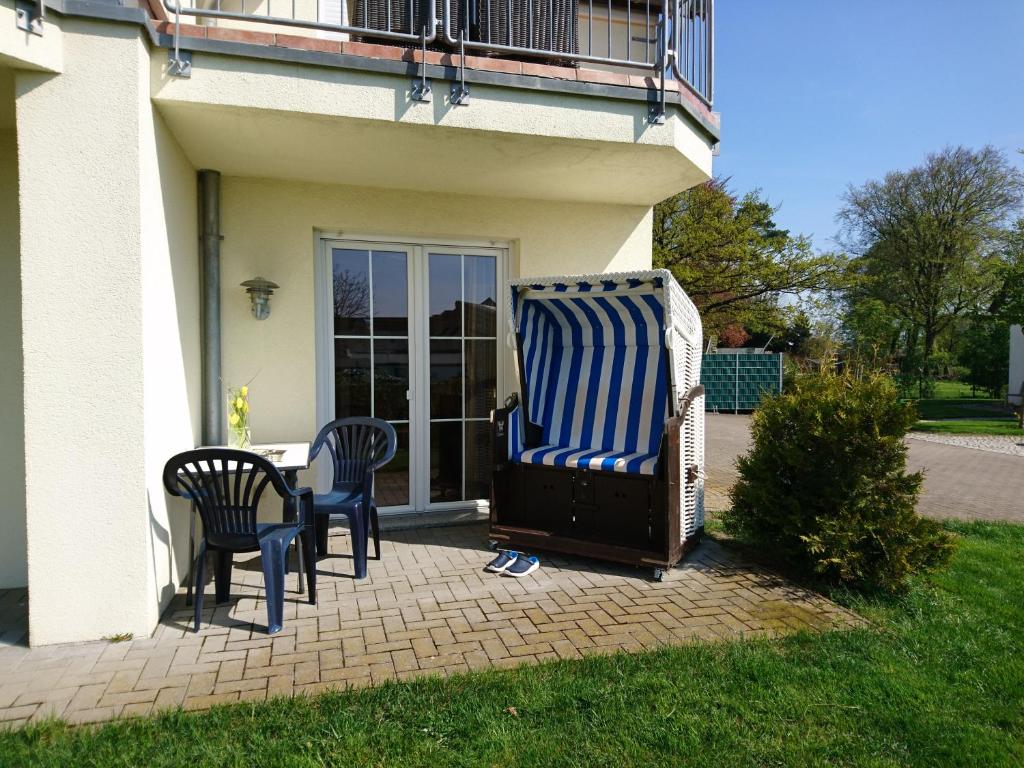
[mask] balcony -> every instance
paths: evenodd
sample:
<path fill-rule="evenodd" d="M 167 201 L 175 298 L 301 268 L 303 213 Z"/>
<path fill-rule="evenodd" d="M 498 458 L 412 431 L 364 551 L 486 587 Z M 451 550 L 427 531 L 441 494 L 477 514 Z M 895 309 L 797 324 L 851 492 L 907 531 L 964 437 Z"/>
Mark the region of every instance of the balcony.
<path fill-rule="evenodd" d="M 649 206 L 710 176 L 712 148 L 718 139 L 717 116 L 711 112 L 713 5 L 710 0 L 601 4 L 593 0 L 571 6 L 560 0 L 380 0 L 163 0 L 170 12 L 156 27 L 159 43 L 171 51 L 155 61 L 153 99 L 196 167 L 215 167 L 231 175 L 366 186 L 434 192 Z"/>
<path fill-rule="evenodd" d="M 682 85 L 706 108 L 713 104 L 714 34 L 714 0 L 535 0 L 162 0 L 170 22 L 164 28 L 178 40 L 182 34 L 206 36 L 227 40 L 277 43 L 330 52 L 368 53 L 388 57 L 379 46 L 394 46 L 421 53 L 403 56 L 404 60 L 423 64 L 442 63 L 508 72 L 539 73 L 538 64 L 580 71 L 559 73 L 562 78 L 614 84 L 636 84 L 629 77 L 647 78 L 647 84 L 661 91 Z M 301 42 L 285 33 L 303 30 L 315 40 Z M 600 77 L 603 72 L 622 77 Z M 481 58 L 492 59 L 490 68 Z"/>

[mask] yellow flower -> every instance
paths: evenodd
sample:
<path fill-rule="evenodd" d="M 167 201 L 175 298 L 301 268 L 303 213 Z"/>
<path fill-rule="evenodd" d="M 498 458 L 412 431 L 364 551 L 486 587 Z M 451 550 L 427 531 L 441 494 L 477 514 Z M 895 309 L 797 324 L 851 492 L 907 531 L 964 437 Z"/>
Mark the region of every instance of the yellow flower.
<path fill-rule="evenodd" d="M 246 386 L 242 386 L 240 390 L 240 393 L 243 398 L 247 397 L 248 393 L 248 387 Z"/>
<path fill-rule="evenodd" d="M 235 408 L 239 410 L 243 409 L 244 401 L 242 397 L 238 397 L 235 401 Z"/>
<path fill-rule="evenodd" d="M 249 411 L 249 405 L 247 401 L 243 404 L 242 412 L 247 414 Z"/>
<path fill-rule="evenodd" d="M 232 426 L 236 426 L 239 423 L 240 419 L 239 415 L 236 413 L 231 413 L 229 416 L 229 421 Z"/>

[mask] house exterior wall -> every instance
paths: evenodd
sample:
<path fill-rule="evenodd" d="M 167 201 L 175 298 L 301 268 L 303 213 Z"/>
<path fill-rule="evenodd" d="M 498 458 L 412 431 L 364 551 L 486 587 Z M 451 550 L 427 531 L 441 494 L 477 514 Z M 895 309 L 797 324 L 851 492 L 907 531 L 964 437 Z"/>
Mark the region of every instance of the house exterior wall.
<path fill-rule="evenodd" d="M 199 304 L 200 300 L 198 248 L 196 172 L 148 98 L 140 102 L 140 164 L 142 231 L 142 279 L 144 448 L 148 522 L 147 623 L 152 628 L 186 576 L 188 566 L 189 506 L 165 493 L 162 482 L 163 465 L 170 456 L 196 446 L 200 442 L 201 384 Z M 149 54 L 140 47 L 142 57 Z"/>
<path fill-rule="evenodd" d="M 436 239 L 439 244 L 464 238 L 510 244 L 509 276 L 587 273 L 648 269 L 651 265 L 651 209 L 641 206 L 594 205 L 418 193 L 360 187 L 334 186 L 227 177 L 222 180 L 222 262 L 223 374 L 225 386 L 246 383 L 255 376 L 250 392 L 253 439 L 259 442 L 310 440 L 317 431 L 314 272 L 316 232 L 392 240 L 404 237 Z M 252 319 L 248 299 L 240 283 L 259 274 L 282 285 L 272 298 L 272 314 L 266 321 Z"/>
<path fill-rule="evenodd" d="M 0 369 L 0 465 L 0 588 L 25 587 L 27 583 L 25 508 L 23 385 L 20 258 L 18 216 L 18 181 L 16 136 L 13 129 L 0 128 L 0 360 L 4 361 Z"/>
<path fill-rule="evenodd" d="M 146 632 L 146 497 L 143 446 L 143 391 L 140 244 L 138 36 L 130 27 L 91 23 L 85 31 L 76 22 L 65 20 L 65 72 L 60 76 L 20 72 L 16 79 L 19 144 L 25 369 L 25 406 L 30 642 L 41 644 L 96 638 L 118 632 Z M 55 183 L 53 168 L 61 168 L 59 183 Z"/>
<path fill-rule="evenodd" d="M 475 174 L 462 174 L 463 192 L 400 188 L 399 164 L 386 184 L 332 173 L 329 182 L 271 174 L 274 151 L 247 166 L 248 144 L 222 172 L 223 382 L 230 385 L 258 376 L 253 386 L 254 438 L 260 441 L 310 440 L 317 426 L 314 272 L 318 232 L 371 238 L 493 242 L 509 248 L 508 276 L 635 270 L 651 267 L 651 194 L 639 173 L 620 199 L 582 202 L 590 178 L 580 174 L 589 157 L 608 178 L 640 161 L 656 171 L 658 157 L 684 154 L 679 142 L 699 143 L 686 173 L 702 174 L 709 147 L 670 121 L 668 133 L 648 132 L 640 112 L 611 102 L 580 113 L 580 96 L 504 95 L 491 85 L 474 90 L 475 113 L 402 107 L 389 81 L 379 75 L 351 76 L 350 87 L 331 89 L 332 81 L 298 65 L 274 66 L 219 55 L 206 77 L 198 68 L 192 86 L 157 72 L 167 59 L 135 24 L 57 15 L 46 27 L 59 32 L 59 74 L 27 63 L 14 74 L 18 140 L 0 135 L 0 292 L 0 346 L 24 351 L 20 366 L 6 366 L 0 394 L 20 405 L 3 425 L 4 449 L 17 453 L 1 464 L 24 488 L 22 510 L 2 518 L 3 579 L 30 586 L 30 641 L 35 645 L 91 640 L 119 633 L 148 634 L 183 579 L 188 543 L 188 508 L 165 495 L 160 476 L 166 458 L 200 442 L 200 350 L 196 170 L 231 147 L 209 143 L 218 117 L 227 114 L 274 131 L 300 127 L 280 115 L 299 112 L 328 139 L 400 122 L 406 158 L 435 137 L 449 149 L 419 174 L 446 189 L 460 180 L 433 177 L 464 145 L 495 166 L 564 164 L 565 180 L 556 167 L 535 195 L 511 191 L 496 174 L 480 191 L 469 185 Z M 240 282 L 259 274 L 280 283 L 268 321 L 255 322 Z M 327 164 L 332 155 L 306 149 L 308 168 Z"/>

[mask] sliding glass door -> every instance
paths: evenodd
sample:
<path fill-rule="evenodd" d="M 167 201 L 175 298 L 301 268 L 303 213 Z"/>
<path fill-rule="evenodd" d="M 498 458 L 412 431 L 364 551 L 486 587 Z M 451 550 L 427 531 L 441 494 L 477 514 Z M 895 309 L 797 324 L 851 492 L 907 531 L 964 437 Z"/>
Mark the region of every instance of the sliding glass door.
<path fill-rule="evenodd" d="M 489 248 L 325 241 L 320 272 L 330 284 L 321 287 L 322 302 L 331 307 L 330 342 L 321 358 L 323 403 L 326 418 L 369 414 L 388 420 L 398 432 L 399 450 L 395 459 L 378 476 L 376 493 L 379 506 L 401 511 L 476 506 L 488 501 L 493 452 L 489 418 L 498 401 L 504 366 L 498 348 L 499 329 L 504 325 L 504 309 L 501 298 L 505 250 Z"/>

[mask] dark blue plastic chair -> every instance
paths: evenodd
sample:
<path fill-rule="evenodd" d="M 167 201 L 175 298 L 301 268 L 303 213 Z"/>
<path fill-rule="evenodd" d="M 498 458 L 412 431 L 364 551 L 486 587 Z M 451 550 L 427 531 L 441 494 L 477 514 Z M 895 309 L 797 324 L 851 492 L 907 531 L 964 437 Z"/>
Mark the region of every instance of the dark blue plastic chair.
<path fill-rule="evenodd" d="M 198 551 L 194 605 L 195 632 L 200 628 L 204 592 L 205 556 L 208 551 L 216 553 L 217 559 L 214 575 L 217 604 L 225 603 L 230 597 L 230 584 L 233 554 L 260 551 L 262 560 L 268 615 L 268 634 L 274 634 L 282 629 L 285 579 L 288 547 L 298 536 L 308 568 L 306 576 L 310 604 L 316 604 L 316 593 L 312 527 L 313 491 L 308 488 L 294 490 L 289 487 L 279 470 L 268 460 L 247 451 L 219 448 L 209 448 L 185 452 L 172 457 L 164 467 L 163 481 L 168 493 L 191 501 L 197 507 L 203 526 L 203 537 Z M 295 506 L 299 508 L 298 521 L 271 523 L 256 522 L 261 497 L 269 485 L 283 500 L 283 519 L 290 519 Z"/>
<path fill-rule="evenodd" d="M 309 459 L 311 464 L 325 447 L 329 450 L 333 473 L 332 488 L 329 493 L 315 495 L 313 504 L 317 556 L 327 555 L 329 522 L 332 517 L 344 516 L 349 520 L 356 579 L 363 579 L 367 574 L 368 531 L 372 529 L 375 548 L 375 558 L 380 559 L 379 523 L 373 492 L 375 471 L 387 464 L 394 457 L 397 447 L 397 437 L 393 426 L 384 420 L 367 417 L 349 417 L 336 420 L 324 426 L 311 445 Z"/>

